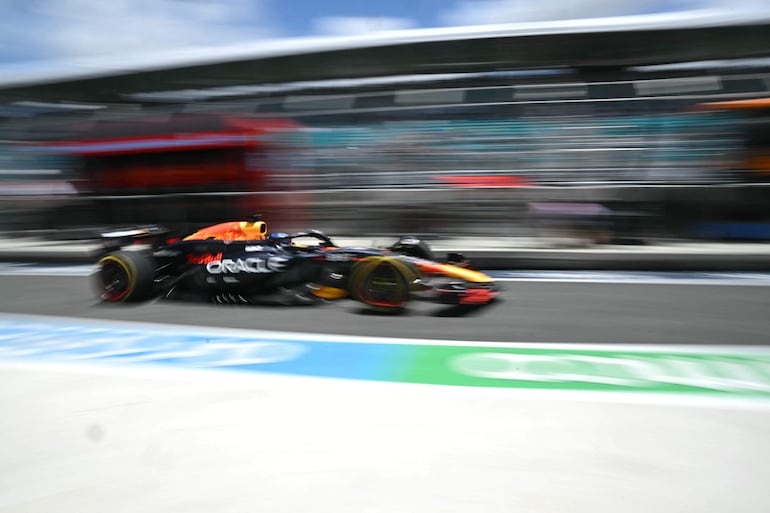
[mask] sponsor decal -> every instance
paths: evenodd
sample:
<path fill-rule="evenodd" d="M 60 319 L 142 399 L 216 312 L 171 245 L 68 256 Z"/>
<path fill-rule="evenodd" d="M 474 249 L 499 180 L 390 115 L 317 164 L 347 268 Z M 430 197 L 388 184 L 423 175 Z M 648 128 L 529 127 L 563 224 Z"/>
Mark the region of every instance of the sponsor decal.
<path fill-rule="evenodd" d="M 264 246 L 258 245 L 249 245 L 245 246 L 245 251 L 248 252 L 260 252 L 265 250 Z"/>
<path fill-rule="evenodd" d="M 347 262 L 353 259 L 353 255 L 346 253 L 326 253 L 325 257 L 327 261 L 334 262 Z"/>
<path fill-rule="evenodd" d="M 265 258 L 255 257 L 232 259 L 218 259 L 213 261 L 209 261 L 206 265 L 206 269 L 209 274 L 218 274 L 257 273 L 267 273 L 280 272 L 284 270 L 288 262 L 287 258 L 275 256 L 276 257 Z"/>
<path fill-rule="evenodd" d="M 187 255 L 187 263 L 190 264 L 200 264 L 198 265 L 208 264 L 212 262 L 219 261 L 222 259 L 222 253 L 221 252 L 217 253 L 207 253 L 199 255 L 191 254 Z"/>

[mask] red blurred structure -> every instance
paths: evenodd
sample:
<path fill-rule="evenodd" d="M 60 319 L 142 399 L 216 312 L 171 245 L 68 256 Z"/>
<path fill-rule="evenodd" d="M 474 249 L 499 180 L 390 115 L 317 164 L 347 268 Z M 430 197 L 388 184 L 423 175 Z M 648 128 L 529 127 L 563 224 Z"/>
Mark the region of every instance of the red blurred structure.
<path fill-rule="evenodd" d="M 78 187 L 82 192 L 94 194 L 119 194 L 186 192 L 247 191 L 261 191 L 267 187 L 269 174 L 280 170 L 282 159 L 275 157 L 291 149 L 290 135 L 298 132 L 300 125 L 288 120 L 225 115 L 193 114 L 112 121 L 96 121 L 80 127 L 74 127 L 67 139 L 44 143 L 38 148 L 47 153 L 63 155 L 73 158 L 78 169 Z"/>
<path fill-rule="evenodd" d="M 277 177 L 291 171 L 303 133 L 302 126 L 290 120 L 270 119 L 247 115 L 202 113 L 161 115 L 83 122 L 68 125 L 59 139 L 31 144 L 33 150 L 47 155 L 64 157 L 71 166 L 71 182 L 79 191 L 79 198 L 56 216 L 58 221 L 73 224 L 93 223 L 124 224 L 162 222 L 183 226 L 214 222 L 224 218 L 238 218 L 257 212 L 275 216 L 280 212 L 287 229 L 302 225 L 307 202 L 301 193 L 291 194 L 291 182 Z"/>

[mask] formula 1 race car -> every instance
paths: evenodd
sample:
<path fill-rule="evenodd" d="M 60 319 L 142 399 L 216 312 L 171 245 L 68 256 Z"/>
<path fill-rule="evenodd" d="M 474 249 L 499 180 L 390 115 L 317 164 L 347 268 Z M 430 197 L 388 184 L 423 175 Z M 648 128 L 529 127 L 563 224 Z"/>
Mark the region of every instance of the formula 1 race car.
<path fill-rule="evenodd" d="M 113 303 L 146 300 L 154 298 L 184 299 L 243 304 L 310 304 L 349 297 L 376 311 L 390 313 L 402 311 L 408 302 L 415 299 L 432 300 L 443 304 L 477 306 L 492 302 L 499 294 L 498 286 L 489 276 L 472 268 L 459 253 L 450 253 L 444 262 L 437 261 L 427 243 L 413 237 L 402 237 L 389 247 L 379 249 L 338 246 L 321 231 L 312 230 L 290 234 L 268 232 L 267 223 L 257 215 L 242 221 L 233 221 L 207 227 L 183 238 L 170 238 L 167 230 L 155 227 L 119 231 L 103 234 L 106 253 L 98 262 L 93 282 L 102 301 Z"/>

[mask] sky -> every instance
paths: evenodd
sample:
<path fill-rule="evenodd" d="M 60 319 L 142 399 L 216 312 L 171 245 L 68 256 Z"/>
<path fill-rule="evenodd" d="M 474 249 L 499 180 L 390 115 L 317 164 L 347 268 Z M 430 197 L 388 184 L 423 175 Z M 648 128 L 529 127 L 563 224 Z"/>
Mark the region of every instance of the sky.
<path fill-rule="evenodd" d="M 211 47 L 289 38 L 328 36 L 352 36 L 394 30 L 605 17 L 711 8 L 740 9 L 767 9 L 770 0 L 0 0 L 0 64 L 11 64 L 58 61 L 79 58 L 132 55 L 194 47 Z"/>

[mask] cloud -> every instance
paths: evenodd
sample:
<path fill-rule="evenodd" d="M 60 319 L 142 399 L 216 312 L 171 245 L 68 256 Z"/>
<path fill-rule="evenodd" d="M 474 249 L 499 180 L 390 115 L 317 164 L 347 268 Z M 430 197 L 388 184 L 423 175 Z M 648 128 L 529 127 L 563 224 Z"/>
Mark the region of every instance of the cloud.
<path fill-rule="evenodd" d="M 766 11 L 768 7 L 767 0 L 661 0 L 650 2 L 642 0 L 476 0 L 462 0 L 438 16 L 442 24 L 458 26 L 574 19 L 610 17 L 669 11 L 679 11 L 699 9 L 749 10 L 762 9 Z"/>
<path fill-rule="evenodd" d="M 25 58 L 30 53 L 41 59 L 52 59 L 87 56 L 133 54 L 193 46 L 216 46 L 247 40 L 254 40 L 273 36 L 264 20 L 264 10 L 258 0 L 32 0 L 28 9 L 19 8 L 5 12 L 4 20 L 0 24 L 0 52 Z"/>
<path fill-rule="evenodd" d="M 441 22 L 450 25 L 470 25 L 540 21 L 625 15 L 644 12 L 644 3 L 632 0 L 494 0 L 466 1 L 459 3 L 441 15 Z"/>
<path fill-rule="evenodd" d="M 314 23 L 316 33 L 328 36 L 344 36 L 369 34 L 375 32 L 380 32 L 413 28 L 415 25 L 414 21 L 406 18 L 390 17 L 353 17 L 331 16 L 317 19 Z"/>
<path fill-rule="evenodd" d="M 286 19 L 274 19 L 269 8 L 276 7 L 278 0 L 0 0 L 0 62 L 50 61 L 78 57 L 113 56 L 117 59 L 124 55 L 153 53 L 197 47 L 211 47 L 275 39 L 306 25 L 301 10 Z M 463 26 L 495 23 L 545 21 L 558 19 L 614 16 L 647 12 L 701 8 L 754 9 L 768 10 L 768 0 L 457 0 L 443 4 L 438 0 L 418 0 L 434 6 L 445 5 L 443 14 L 432 13 L 431 21 L 422 18 L 422 24 Z M 406 5 L 404 16 L 329 16 L 317 18 L 305 35 L 350 36 L 414 28 L 418 12 Z M 382 0 L 378 0 L 365 8 L 375 11 Z"/>

